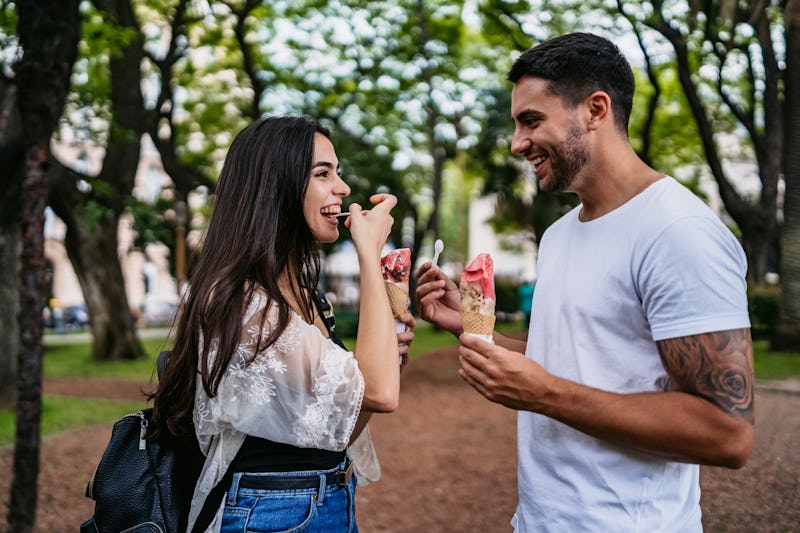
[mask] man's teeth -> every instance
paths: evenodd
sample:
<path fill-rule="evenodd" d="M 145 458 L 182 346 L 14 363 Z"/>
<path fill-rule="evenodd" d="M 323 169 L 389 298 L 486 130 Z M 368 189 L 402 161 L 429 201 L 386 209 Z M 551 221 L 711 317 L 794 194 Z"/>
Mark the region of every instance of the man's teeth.
<path fill-rule="evenodd" d="M 546 156 L 539 156 L 531 160 L 532 165 L 537 166 L 544 162 L 547 159 Z"/>

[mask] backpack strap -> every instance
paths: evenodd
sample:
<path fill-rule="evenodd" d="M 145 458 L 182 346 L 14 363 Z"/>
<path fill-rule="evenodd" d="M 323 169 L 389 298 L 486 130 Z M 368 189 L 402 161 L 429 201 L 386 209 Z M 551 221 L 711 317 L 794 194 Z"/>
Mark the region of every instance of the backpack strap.
<path fill-rule="evenodd" d="M 222 479 L 211 491 L 204 502 L 197 519 L 192 529 L 192 533 L 200 533 L 206 530 L 215 516 L 220 504 L 231 484 L 233 475 L 233 469 L 229 467 Z"/>
<path fill-rule="evenodd" d="M 329 336 L 332 341 L 344 349 L 346 349 L 345 345 L 335 332 L 335 318 L 331 305 L 322 293 L 320 293 L 318 289 L 313 289 L 311 292 L 312 298 L 324 323 Z"/>
<path fill-rule="evenodd" d="M 215 516 L 221 502 L 231 483 L 233 475 L 233 469 L 229 467 L 220 481 L 211 491 L 204 502 L 200 512 L 191 533 L 200 533 L 206 530 Z M 166 369 L 167 360 L 171 354 L 171 351 L 167 350 L 159 353 L 157 360 L 157 373 L 160 379 Z"/>

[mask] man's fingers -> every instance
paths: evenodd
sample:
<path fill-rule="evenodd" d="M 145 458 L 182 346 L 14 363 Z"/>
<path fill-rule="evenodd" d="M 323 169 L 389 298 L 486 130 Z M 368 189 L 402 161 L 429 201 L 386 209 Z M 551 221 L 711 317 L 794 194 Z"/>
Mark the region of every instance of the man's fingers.
<path fill-rule="evenodd" d="M 488 390 L 483 386 L 480 382 L 474 378 L 462 367 L 458 372 L 460 377 L 476 390 L 478 392 L 486 398 Z"/>

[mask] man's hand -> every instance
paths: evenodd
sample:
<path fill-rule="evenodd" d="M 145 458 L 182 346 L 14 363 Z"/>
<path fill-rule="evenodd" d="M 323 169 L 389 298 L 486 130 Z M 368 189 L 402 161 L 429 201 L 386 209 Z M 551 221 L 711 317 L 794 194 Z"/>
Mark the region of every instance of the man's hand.
<path fill-rule="evenodd" d="M 481 394 L 491 401 L 519 410 L 538 411 L 541 407 L 538 398 L 547 392 L 547 386 L 550 375 L 539 365 L 522 354 L 485 341 L 468 334 L 462 334 L 459 339 L 461 343 L 459 349 L 461 368 L 458 374 Z"/>
<path fill-rule="evenodd" d="M 458 287 L 436 266 L 429 262 L 425 262 L 418 270 L 416 275 L 418 282 L 416 293 L 416 298 L 421 318 L 429 322 L 447 330 L 458 337 L 462 332 L 462 327 L 460 313 L 460 295 Z"/>

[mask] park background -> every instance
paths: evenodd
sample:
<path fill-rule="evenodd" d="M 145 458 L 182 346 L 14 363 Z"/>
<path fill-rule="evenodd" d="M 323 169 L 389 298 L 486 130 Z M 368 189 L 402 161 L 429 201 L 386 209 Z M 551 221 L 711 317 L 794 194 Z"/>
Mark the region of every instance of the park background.
<path fill-rule="evenodd" d="M 526 163 L 509 155 L 509 86 L 504 75 L 517 53 L 548 37 L 573 30 L 595 31 L 617 42 L 633 64 L 638 86 L 629 137 L 643 160 L 676 177 L 704 198 L 741 240 L 748 257 L 750 309 L 757 343 L 757 379 L 789 378 L 797 373 L 800 332 L 800 203 L 800 96 L 800 8 L 797 1 L 628 2 L 624 1 L 394 1 L 121 0 L 8 2 L 0 4 L 0 106 L 0 166 L 4 183 L 0 203 L 0 413 L 15 445 L 8 522 L 31 528 L 38 484 L 50 481 L 39 470 L 39 434 L 51 432 L 55 408 L 58 429 L 102 421 L 80 419 L 100 407 L 83 408 L 41 393 L 42 379 L 102 374 L 122 363 L 150 374 L 153 348 L 142 339 L 150 324 L 168 322 L 180 288 L 187 284 L 187 264 L 200 241 L 221 159 L 236 132 L 258 116 L 289 113 L 315 115 L 330 127 L 355 202 L 380 189 L 399 196 L 391 245 L 412 248 L 414 262 L 427 257 L 436 237 L 447 242 L 443 259 L 453 273 L 480 250 L 509 256 L 498 263 L 499 309 L 511 325 L 519 319 L 518 287 L 535 279 L 535 246 L 544 229 L 575 202 L 570 196 L 538 194 Z M 78 370 L 55 371 L 57 344 L 41 342 L 46 331 L 68 336 L 68 324 L 88 334 L 88 342 L 66 359 Z M 354 321 L 342 288 L 338 312 L 343 331 Z M 333 245 L 323 250 L 330 266 L 343 249 Z M 122 413 L 118 404 L 103 415 L 106 423 Z M 72 279 L 70 292 L 60 293 L 63 277 Z M 336 271 L 325 280 L 336 293 Z"/>

